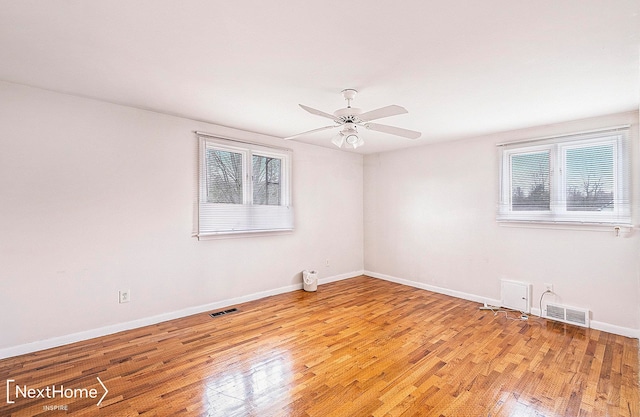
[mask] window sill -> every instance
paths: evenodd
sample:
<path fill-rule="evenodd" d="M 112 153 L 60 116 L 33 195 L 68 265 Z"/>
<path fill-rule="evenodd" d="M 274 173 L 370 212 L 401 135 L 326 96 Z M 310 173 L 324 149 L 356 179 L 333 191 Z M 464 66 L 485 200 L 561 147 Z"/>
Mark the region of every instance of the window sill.
<path fill-rule="evenodd" d="M 295 231 L 292 229 L 287 229 L 285 230 L 276 230 L 254 231 L 229 232 L 225 232 L 202 234 L 195 234 L 191 235 L 199 240 L 199 241 L 212 240 L 228 239 L 239 238 L 258 237 L 269 236 L 288 235 L 293 233 Z"/>
<path fill-rule="evenodd" d="M 634 229 L 634 225 L 626 223 L 612 223 L 570 222 L 536 221 L 514 220 L 503 220 L 497 220 L 498 225 L 502 227 L 523 228 L 545 229 L 566 230 L 592 231 L 613 233 L 616 236 L 625 237 L 630 235 Z"/>

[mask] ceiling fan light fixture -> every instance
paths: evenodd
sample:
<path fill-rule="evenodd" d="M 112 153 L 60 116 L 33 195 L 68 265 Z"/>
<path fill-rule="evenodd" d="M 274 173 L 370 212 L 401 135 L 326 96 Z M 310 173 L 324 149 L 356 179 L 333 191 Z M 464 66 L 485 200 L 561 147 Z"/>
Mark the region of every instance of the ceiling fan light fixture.
<path fill-rule="evenodd" d="M 345 141 L 347 144 L 353 146 L 355 149 L 356 145 L 360 142 L 360 139 L 357 134 L 350 134 L 346 136 Z"/>
<path fill-rule="evenodd" d="M 356 134 L 351 134 L 353 135 L 349 135 L 346 139 L 346 143 L 351 146 L 355 149 L 363 145 L 364 143 L 364 139 L 358 135 Z"/>
<path fill-rule="evenodd" d="M 331 142 L 336 146 L 341 149 L 345 141 L 345 138 L 341 131 L 339 133 L 332 138 Z"/>

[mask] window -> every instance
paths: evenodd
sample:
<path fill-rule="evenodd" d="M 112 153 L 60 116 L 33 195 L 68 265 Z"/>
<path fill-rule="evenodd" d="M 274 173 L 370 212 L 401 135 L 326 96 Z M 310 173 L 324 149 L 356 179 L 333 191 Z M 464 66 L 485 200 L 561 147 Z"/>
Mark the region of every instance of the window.
<path fill-rule="evenodd" d="M 211 137 L 199 133 L 200 155 L 198 237 L 210 235 L 289 231 L 293 229 L 293 210 L 291 206 L 291 189 L 290 184 L 291 154 L 289 150 Z"/>
<path fill-rule="evenodd" d="M 499 210 L 497 220 L 502 221 L 547 222 L 626 224 L 631 224 L 629 187 L 628 126 L 594 132 L 503 144 L 499 145 L 501 161 Z"/>

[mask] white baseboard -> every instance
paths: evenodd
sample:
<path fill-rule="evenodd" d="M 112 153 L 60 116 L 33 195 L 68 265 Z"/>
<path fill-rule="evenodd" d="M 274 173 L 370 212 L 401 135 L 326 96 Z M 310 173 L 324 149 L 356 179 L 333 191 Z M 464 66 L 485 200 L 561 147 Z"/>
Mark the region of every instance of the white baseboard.
<path fill-rule="evenodd" d="M 364 271 L 365 275 L 413 287 L 430 291 L 463 299 L 480 303 L 487 303 L 488 305 L 497 306 L 501 305 L 501 300 L 484 297 L 473 294 L 463 292 L 435 286 L 405 279 L 395 277 L 370 271 Z"/>
<path fill-rule="evenodd" d="M 467 293 L 426 284 L 370 271 L 364 271 L 365 275 L 401 284 L 463 299 L 480 303 L 486 303 L 489 305 L 499 306 L 502 300 L 488 298 Z M 603 331 L 631 338 L 640 339 L 640 329 L 633 329 L 602 322 L 591 320 L 590 325 L 592 329 Z M 540 316 L 540 308 L 531 307 L 531 315 Z"/>
<path fill-rule="evenodd" d="M 348 273 L 336 275 L 334 276 L 323 278 L 318 279 L 318 283 L 320 284 L 324 284 L 328 283 L 342 280 L 359 276 L 365 274 L 365 270 L 359 270 L 357 271 L 353 271 Z"/>
<path fill-rule="evenodd" d="M 598 321 L 590 320 L 590 327 L 593 329 L 603 331 L 614 334 L 621 335 L 626 337 L 640 339 L 640 329 L 636 329 L 628 328 L 611 324 Z"/>
<path fill-rule="evenodd" d="M 0 349 L 0 359 L 8 358 L 77 342 L 146 326 L 166 321 L 201 313 L 208 311 L 221 309 L 229 306 L 302 289 L 304 285 L 300 283 L 269 290 L 254 293 L 239 297 L 219 301 L 203 305 L 191 307 L 180 310 L 98 328 L 33 342 L 6 348 Z M 324 278 L 318 280 L 320 285 L 361 275 L 365 272 L 361 270 Z"/>

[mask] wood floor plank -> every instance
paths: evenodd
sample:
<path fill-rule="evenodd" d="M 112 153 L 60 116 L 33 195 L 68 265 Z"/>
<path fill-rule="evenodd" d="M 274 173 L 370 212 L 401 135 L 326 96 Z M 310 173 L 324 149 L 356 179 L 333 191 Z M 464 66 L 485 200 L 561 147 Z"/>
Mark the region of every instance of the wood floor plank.
<path fill-rule="evenodd" d="M 14 403 L 0 402 L 0 416 L 289 416 L 304 417 L 333 416 L 494 416 L 601 416 L 640 417 L 638 378 L 638 340 L 531 317 L 526 321 L 518 320 L 518 315 L 480 311 L 476 303 L 363 276 L 319 286 L 317 294 L 297 291 L 233 306 L 239 311 L 214 318 L 201 314 L 0 361 L 0 393 L 6 394 L 8 379 L 39 390 L 50 385 L 101 389 L 96 377 L 100 377 L 110 391 L 99 408 L 93 398 L 69 399 L 16 398 Z M 49 411 L 44 406 L 66 406 L 64 411 Z"/>

